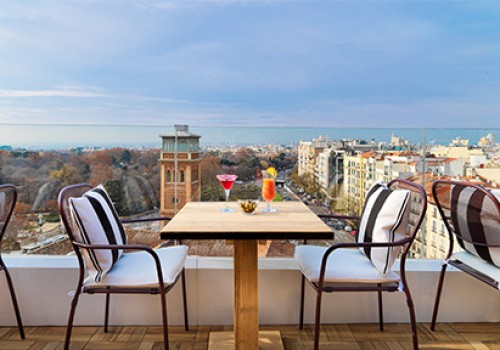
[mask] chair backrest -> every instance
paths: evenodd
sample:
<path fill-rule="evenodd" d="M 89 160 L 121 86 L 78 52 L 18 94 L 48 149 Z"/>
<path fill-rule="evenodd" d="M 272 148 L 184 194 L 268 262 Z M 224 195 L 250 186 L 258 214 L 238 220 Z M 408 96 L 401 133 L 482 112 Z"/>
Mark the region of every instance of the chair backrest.
<path fill-rule="evenodd" d="M 491 191 L 473 183 L 461 181 L 438 180 L 433 183 L 432 191 L 434 200 L 450 236 L 450 247 L 447 258 L 453 253 L 454 237 L 461 248 L 483 260 L 500 267 L 500 200 Z"/>
<path fill-rule="evenodd" d="M 17 192 L 16 187 L 10 184 L 0 185 L 0 244 L 5 233 L 10 219 L 17 201 Z"/>
<path fill-rule="evenodd" d="M 396 179 L 386 184 L 378 182 L 373 185 L 367 194 L 360 223 L 360 227 L 356 238 L 357 242 L 370 243 L 382 243 L 393 242 L 397 244 L 389 247 L 374 247 L 370 245 L 363 246 L 360 250 L 368 257 L 379 272 L 384 275 L 388 273 L 397 257 L 402 252 L 406 256 L 410 246 L 414 239 L 425 214 L 427 203 L 427 197 L 423 188 L 416 183 L 400 179 Z"/>
<path fill-rule="evenodd" d="M 94 245 L 122 245 L 127 243 L 127 238 L 125 232 L 112 201 L 103 186 L 97 186 L 93 188 L 87 185 L 75 185 L 63 189 L 59 198 L 61 215 L 66 228 L 72 240 L 75 251 L 81 250 L 87 268 L 90 276 L 98 283 L 114 265 L 123 253 L 123 249 L 82 249 L 75 243 L 80 243 Z"/>

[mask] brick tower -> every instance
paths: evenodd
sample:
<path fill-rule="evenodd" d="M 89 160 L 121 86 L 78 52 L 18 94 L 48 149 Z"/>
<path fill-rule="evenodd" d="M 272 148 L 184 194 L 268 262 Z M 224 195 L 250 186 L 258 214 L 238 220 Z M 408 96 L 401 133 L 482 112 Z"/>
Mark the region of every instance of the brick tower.
<path fill-rule="evenodd" d="M 186 125 L 175 125 L 175 134 L 161 135 L 163 144 L 159 162 L 161 170 L 161 196 L 160 215 L 172 216 L 177 212 L 189 201 L 200 201 L 201 197 L 201 189 L 200 168 L 201 154 L 199 144 L 200 136 L 189 133 L 189 127 Z"/>

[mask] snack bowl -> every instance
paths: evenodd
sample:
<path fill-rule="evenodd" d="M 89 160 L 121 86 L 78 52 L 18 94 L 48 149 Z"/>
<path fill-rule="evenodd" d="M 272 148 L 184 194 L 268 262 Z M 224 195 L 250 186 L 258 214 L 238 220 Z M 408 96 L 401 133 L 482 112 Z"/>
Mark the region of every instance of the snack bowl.
<path fill-rule="evenodd" d="M 243 213 L 251 215 L 252 214 L 256 211 L 259 201 L 256 199 L 241 199 L 237 201 Z"/>

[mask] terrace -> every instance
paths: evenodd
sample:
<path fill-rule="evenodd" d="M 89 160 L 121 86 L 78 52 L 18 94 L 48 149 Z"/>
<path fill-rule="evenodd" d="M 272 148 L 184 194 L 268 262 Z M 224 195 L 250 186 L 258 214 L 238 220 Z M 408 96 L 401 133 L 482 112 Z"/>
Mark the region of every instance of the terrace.
<path fill-rule="evenodd" d="M 421 259 L 409 260 L 407 271 L 416 309 L 421 349 L 497 349 L 500 345 L 500 296 L 497 291 L 474 281 L 463 273 L 451 270 L 448 274 L 442 299 L 437 332 L 433 333 L 428 329 L 441 262 L 440 259 Z M 19 340 L 8 294 L 1 292 L 0 297 L 0 349 L 20 349 L 61 348 L 71 297 L 68 293 L 75 288 L 78 274 L 77 261 L 73 255 L 6 254 L 5 261 L 11 272 L 15 285 L 24 322 L 27 327 L 27 340 Z M 233 320 L 233 280 L 231 250 L 224 250 L 224 256 L 203 256 L 201 248 L 188 257 L 186 264 L 190 323 L 193 329 L 186 333 L 181 329 L 182 317 L 180 287 L 176 286 L 168 296 L 171 348 L 206 349 L 208 333 L 213 330 L 231 329 Z M 410 345 L 409 318 L 402 293 L 384 296 L 385 332 L 378 332 L 376 296 L 371 294 L 338 293 L 324 297 L 322 319 L 325 326 L 321 334 L 322 349 L 334 348 L 345 349 L 407 349 Z M 161 338 L 158 299 L 153 296 L 113 296 L 109 323 L 113 326 L 109 335 L 102 332 L 104 297 L 83 295 L 76 316 L 73 348 L 90 349 L 102 348 L 131 349 L 152 349 L 160 346 Z M 271 257 L 264 255 L 259 260 L 259 321 L 263 329 L 279 329 L 286 349 L 310 349 L 312 341 L 312 327 L 308 326 L 302 332 L 297 328 L 300 293 L 300 272 L 291 256 Z M 314 297 L 311 288 L 306 288 L 306 323 L 313 323 Z M 422 256 L 428 244 L 438 250 L 435 241 L 429 243 L 423 234 L 416 243 L 420 245 L 418 253 Z M 0 290 L 6 290 L 5 280 L 0 277 Z M 147 132 L 153 132 L 159 145 L 158 130 L 152 128 Z M 214 139 L 222 136 L 211 129 Z M 432 220 L 432 211 L 428 211 L 429 225 Z M 280 137 L 278 130 L 273 130 L 274 137 Z M 487 131 L 477 131 L 478 136 Z"/>
<path fill-rule="evenodd" d="M 409 331 L 407 324 L 388 324 L 382 336 L 377 326 L 372 324 L 349 324 L 327 325 L 322 328 L 321 349 L 347 349 L 351 350 L 374 349 L 382 349 L 397 350 L 410 348 L 412 344 L 406 339 Z M 420 345 L 421 350 L 452 349 L 498 349 L 499 338 L 498 331 L 499 324 L 494 323 L 443 323 L 436 332 L 430 333 L 426 324 L 419 325 Z M 112 327 L 109 333 L 103 333 L 102 328 L 89 326 L 75 329 L 74 334 L 74 348 L 81 349 L 158 349 L 162 347 L 161 327 L 142 327 L 138 326 Z M 61 327 L 31 327 L 27 329 L 27 339 L 22 341 L 18 337 L 17 328 L 0 328 L 0 349 L 54 349 L 62 348 L 65 328 Z M 231 327 L 219 326 L 199 326 L 186 333 L 182 327 L 170 327 L 170 344 L 173 349 L 206 349 L 208 345 L 209 332 L 230 331 Z M 263 329 L 280 330 L 285 349 L 301 350 L 311 349 L 313 344 L 313 331 L 309 326 L 302 331 L 294 326 L 264 326 Z"/>

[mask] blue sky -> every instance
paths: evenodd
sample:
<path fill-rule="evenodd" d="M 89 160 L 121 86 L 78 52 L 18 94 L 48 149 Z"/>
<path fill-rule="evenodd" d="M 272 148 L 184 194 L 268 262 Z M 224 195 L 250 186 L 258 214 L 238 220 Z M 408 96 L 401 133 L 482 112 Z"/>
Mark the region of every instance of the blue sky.
<path fill-rule="evenodd" d="M 148 125 L 190 124 L 199 126 L 230 125 L 238 126 L 389 127 L 500 128 L 500 1 L 252 1 L 70 0 L 28 0 L 22 1 L 0 0 L 0 123 Z"/>

